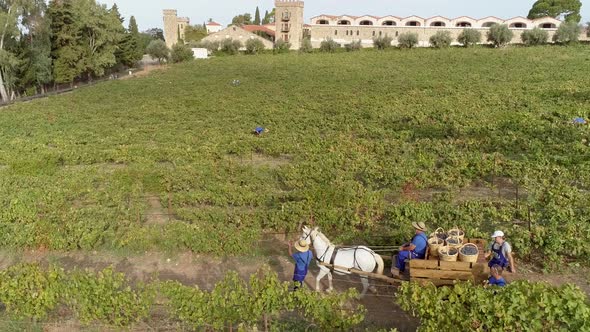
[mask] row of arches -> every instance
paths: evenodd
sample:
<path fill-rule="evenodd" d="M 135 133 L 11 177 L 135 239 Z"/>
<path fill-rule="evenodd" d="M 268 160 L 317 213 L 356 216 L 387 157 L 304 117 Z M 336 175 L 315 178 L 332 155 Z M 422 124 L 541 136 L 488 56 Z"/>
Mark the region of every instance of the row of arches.
<path fill-rule="evenodd" d="M 530 26 L 526 23 L 522 22 L 514 22 L 509 25 L 510 28 L 531 28 L 534 26 Z M 430 27 L 448 27 L 447 23 L 442 21 L 434 21 L 429 24 Z M 539 28 L 546 29 L 553 29 L 557 28 L 556 24 L 552 23 L 543 23 L 538 25 Z M 462 21 L 455 23 L 455 27 L 473 27 L 472 22 Z M 418 27 L 422 26 L 422 23 L 418 21 L 409 21 L 405 23 L 405 26 L 412 27 Z M 397 22 L 389 20 L 387 21 L 383 21 L 381 25 L 384 26 L 397 26 Z M 364 26 L 373 26 L 374 22 L 367 20 L 359 21 L 359 25 Z M 351 20 L 338 20 L 336 25 L 352 25 Z M 480 25 L 484 28 L 488 28 L 499 22 L 485 22 Z M 316 24 L 321 25 L 329 25 L 329 21 L 324 19 L 316 20 Z"/>

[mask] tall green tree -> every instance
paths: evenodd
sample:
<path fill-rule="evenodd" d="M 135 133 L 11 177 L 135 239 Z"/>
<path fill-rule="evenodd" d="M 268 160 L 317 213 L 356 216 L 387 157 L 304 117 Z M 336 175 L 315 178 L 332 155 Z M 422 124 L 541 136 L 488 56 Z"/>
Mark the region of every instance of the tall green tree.
<path fill-rule="evenodd" d="M 111 15 L 112 14 L 123 24 L 125 20 L 123 16 L 121 15 L 117 4 L 115 2 L 109 11 L 110 11 Z"/>
<path fill-rule="evenodd" d="M 141 44 L 141 39 L 137 22 L 134 16 L 131 16 L 128 31 L 132 38 L 134 42 L 132 49 L 132 54 L 133 58 L 132 59 L 136 62 L 142 59 L 145 51 Z"/>
<path fill-rule="evenodd" d="M 73 4 L 74 0 L 51 0 L 46 15 L 50 19 L 51 45 L 52 49 L 51 54 L 53 61 L 53 68 L 54 78 L 56 83 L 72 83 L 82 73 L 84 52 L 80 41 L 81 33 L 77 21 L 77 16 Z"/>
<path fill-rule="evenodd" d="M 556 18 L 564 17 L 565 21 L 579 23 L 581 19 L 581 15 L 580 12 L 582 4 L 580 0 L 537 0 L 533 5 L 528 15 L 529 20 L 548 16 Z"/>
<path fill-rule="evenodd" d="M 254 21 L 253 22 L 254 25 L 260 25 L 261 23 L 260 11 L 258 5 L 256 8 Z"/>
<path fill-rule="evenodd" d="M 74 10 L 77 15 L 77 23 L 80 33 L 80 41 L 83 51 L 82 71 L 89 80 L 96 76 L 100 76 L 104 75 L 106 69 L 113 66 L 117 63 L 115 54 L 124 35 L 124 29 L 118 16 L 118 12 L 108 11 L 105 5 L 98 4 L 95 0 L 76 0 L 74 3 Z"/>
<path fill-rule="evenodd" d="M 271 12 L 266 11 L 265 16 L 262 21 L 262 24 L 270 24 L 275 22 L 275 9 L 273 8 Z"/>
<path fill-rule="evenodd" d="M 146 46 L 143 45 L 142 38 L 140 35 L 135 17 L 131 15 L 129 22 L 129 26 L 120 44 L 120 49 L 118 53 L 118 60 L 122 64 L 129 67 L 136 65 L 138 61 L 142 59 Z"/>
<path fill-rule="evenodd" d="M 21 79 L 21 89 L 25 89 L 28 87 L 38 87 L 41 93 L 45 93 L 45 85 L 51 83 L 53 79 L 52 70 L 50 28 L 50 21 L 45 14 L 47 7 L 44 1 L 38 0 L 35 5 L 34 9 L 29 17 L 23 18 L 21 24 L 27 29 L 27 34 L 22 37 L 23 44 L 24 56 L 22 60 L 23 68 Z"/>
<path fill-rule="evenodd" d="M 233 18 L 232 20 L 232 24 L 235 25 L 241 26 L 242 25 L 248 25 L 252 24 L 252 19 L 251 14 L 247 13 L 239 15 L 238 15 Z"/>
<path fill-rule="evenodd" d="M 31 0 L 2 0 L 0 3 L 0 96 L 4 102 L 14 98 L 16 84 L 18 79 L 17 74 L 23 68 L 19 56 L 23 52 L 22 45 L 18 42 L 24 34 L 26 27 L 23 23 L 36 11 L 36 7 L 42 3 L 41 1 Z"/>

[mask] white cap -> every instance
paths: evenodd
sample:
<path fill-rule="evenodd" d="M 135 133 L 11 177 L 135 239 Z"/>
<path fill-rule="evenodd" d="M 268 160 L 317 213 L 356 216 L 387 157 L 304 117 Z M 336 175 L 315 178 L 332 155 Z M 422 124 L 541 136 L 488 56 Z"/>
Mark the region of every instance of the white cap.
<path fill-rule="evenodd" d="M 500 237 L 504 237 L 504 233 L 501 231 L 495 231 L 492 235 L 491 237 L 494 238 Z"/>

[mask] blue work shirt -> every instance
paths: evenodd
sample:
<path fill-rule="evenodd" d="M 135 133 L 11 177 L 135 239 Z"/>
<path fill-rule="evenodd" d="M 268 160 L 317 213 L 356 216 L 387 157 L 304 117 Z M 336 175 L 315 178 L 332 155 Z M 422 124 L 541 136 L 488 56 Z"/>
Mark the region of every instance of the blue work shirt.
<path fill-rule="evenodd" d="M 423 231 L 414 236 L 411 242 L 415 247 L 414 252 L 417 256 L 421 259 L 425 258 L 427 247 L 427 238 Z"/>
<path fill-rule="evenodd" d="M 502 277 L 500 277 L 497 279 L 492 276 L 490 276 L 488 280 L 490 285 L 496 285 L 502 287 L 504 287 L 506 284 L 506 282 L 504 278 Z"/>
<path fill-rule="evenodd" d="M 294 268 L 298 271 L 307 271 L 307 269 L 311 261 L 313 256 L 310 250 L 306 252 L 297 252 L 292 255 L 292 256 L 295 261 L 296 267 Z"/>

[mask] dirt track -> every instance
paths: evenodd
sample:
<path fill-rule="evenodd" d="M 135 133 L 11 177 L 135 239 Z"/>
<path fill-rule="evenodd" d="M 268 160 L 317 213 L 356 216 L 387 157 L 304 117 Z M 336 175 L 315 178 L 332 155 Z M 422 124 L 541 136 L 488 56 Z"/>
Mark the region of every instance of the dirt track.
<path fill-rule="evenodd" d="M 282 280 L 291 280 L 293 265 L 287 254 L 285 242 L 278 237 L 262 243 L 260 255 L 255 257 L 243 257 L 217 258 L 189 253 L 170 255 L 149 252 L 139 255 L 130 255 L 99 252 L 73 252 L 63 253 L 40 251 L 29 251 L 21 253 L 0 253 L 0 268 L 23 262 L 37 262 L 43 265 L 56 264 L 67 270 L 77 268 L 97 270 L 112 266 L 118 271 L 124 273 L 134 281 L 165 280 L 175 280 L 188 285 L 197 285 L 203 289 L 209 289 L 229 271 L 235 270 L 244 278 L 257 271 L 262 265 L 267 264 L 274 269 Z M 419 321 L 402 311 L 394 302 L 395 287 L 379 282 L 372 282 L 378 290 L 377 294 L 369 294 L 359 302 L 367 308 L 366 327 L 379 328 L 396 328 L 400 331 L 416 331 Z M 590 289 L 587 271 L 572 271 L 559 274 L 544 274 L 537 272 L 530 266 L 521 266 L 518 274 L 514 275 L 507 273 L 507 280 L 524 279 L 534 281 L 544 281 L 557 285 L 568 282 L 576 284 L 590 295 Z M 334 276 L 334 286 L 338 292 L 354 286 L 360 291 L 361 287 L 357 276 Z M 315 278 L 319 268 L 313 263 L 305 283 L 311 288 L 315 287 Z M 322 284 L 323 289 L 327 289 L 327 277 Z"/>

